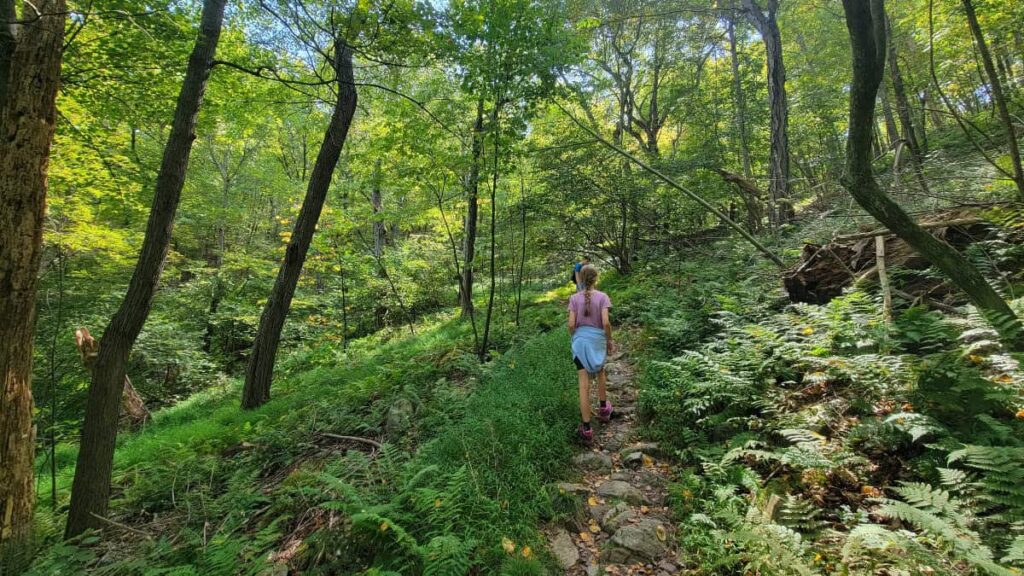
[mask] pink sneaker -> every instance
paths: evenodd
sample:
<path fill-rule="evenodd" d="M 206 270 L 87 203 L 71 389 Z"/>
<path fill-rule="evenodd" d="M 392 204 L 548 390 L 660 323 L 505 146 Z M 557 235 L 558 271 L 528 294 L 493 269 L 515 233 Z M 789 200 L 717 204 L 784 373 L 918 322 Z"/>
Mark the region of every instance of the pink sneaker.
<path fill-rule="evenodd" d="M 609 422 L 611 419 L 613 414 L 613 410 L 612 406 L 610 402 L 606 402 L 605 406 L 599 408 L 597 414 L 599 419 L 603 422 Z"/>
<path fill-rule="evenodd" d="M 578 426 L 578 436 L 581 442 L 585 445 L 590 446 L 593 442 L 593 429 L 584 429 L 583 423 Z"/>

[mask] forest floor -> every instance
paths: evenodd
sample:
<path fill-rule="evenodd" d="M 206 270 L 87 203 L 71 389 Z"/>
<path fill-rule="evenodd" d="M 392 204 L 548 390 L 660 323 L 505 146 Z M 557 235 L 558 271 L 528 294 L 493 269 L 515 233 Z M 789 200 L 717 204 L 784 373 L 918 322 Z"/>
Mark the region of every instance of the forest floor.
<path fill-rule="evenodd" d="M 559 483 L 560 492 L 570 493 L 580 499 L 580 510 L 586 511 L 571 518 L 561 526 L 550 526 L 545 531 L 553 555 L 566 575 L 628 575 L 653 574 L 664 576 L 678 572 L 672 535 L 674 531 L 666 503 L 670 478 L 669 465 L 658 461 L 658 444 L 638 441 L 636 422 L 634 367 L 624 352 L 611 359 L 607 371 L 608 397 L 615 409 L 612 420 L 605 425 L 595 420 L 595 440 L 592 447 L 576 455 L 573 461 L 576 475 L 581 477 L 579 483 Z"/>

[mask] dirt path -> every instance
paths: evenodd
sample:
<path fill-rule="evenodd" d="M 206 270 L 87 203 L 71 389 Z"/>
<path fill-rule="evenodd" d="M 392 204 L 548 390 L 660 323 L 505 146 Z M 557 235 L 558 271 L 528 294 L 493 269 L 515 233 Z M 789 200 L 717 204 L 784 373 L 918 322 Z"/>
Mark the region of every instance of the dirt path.
<path fill-rule="evenodd" d="M 562 526 L 551 526 L 546 530 L 551 550 L 566 575 L 646 575 L 663 576 L 679 573 L 674 546 L 674 529 L 665 505 L 669 476 L 668 466 L 658 461 L 660 453 L 656 444 L 639 442 L 636 437 L 635 392 L 632 366 L 624 354 L 612 358 L 608 368 L 608 394 L 616 413 L 611 422 L 606 424 L 595 421 L 595 440 L 592 449 L 582 451 L 573 459 L 581 482 L 560 484 L 559 490 L 574 494 L 581 499 L 583 514 Z"/>

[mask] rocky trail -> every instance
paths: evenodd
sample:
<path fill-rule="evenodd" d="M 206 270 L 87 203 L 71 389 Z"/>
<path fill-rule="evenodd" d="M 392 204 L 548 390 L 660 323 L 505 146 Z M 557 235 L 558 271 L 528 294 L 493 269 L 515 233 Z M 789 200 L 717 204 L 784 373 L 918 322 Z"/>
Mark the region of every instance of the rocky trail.
<path fill-rule="evenodd" d="M 605 425 L 594 419 L 595 437 L 593 446 L 579 453 L 573 461 L 580 481 L 558 484 L 559 492 L 577 498 L 581 513 L 561 524 L 549 526 L 545 531 L 551 551 L 566 575 L 642 575 L 663 576 L 679 573 L 673 526 L 666 503 L 669 479 L 669 466 L 658 459 L 662 454 L 655 443 L 639 442 L 636 434 L 635 391 L 633 383 L 633 368 L 623 354 L 612 358 L 608 366 L 608 395 L 615 409 L 613 420 Z"/>

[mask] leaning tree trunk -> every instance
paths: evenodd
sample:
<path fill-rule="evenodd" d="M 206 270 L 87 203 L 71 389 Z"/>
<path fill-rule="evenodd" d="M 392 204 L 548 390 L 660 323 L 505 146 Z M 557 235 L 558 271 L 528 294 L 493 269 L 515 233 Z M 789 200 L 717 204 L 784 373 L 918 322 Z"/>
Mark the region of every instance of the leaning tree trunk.
<path fill-rule="evenodd" d="M 903 131 L 902 138 L 909 146 L 911 162 L 919 185 L 925 194 L 930 193 L 923 171 L 923 150 L 915 128 L 906 91 L 902 74 L 900 70 L 895 44 L 890 41 L 887 45 L 887 54 L 889 62 L 892 86 L 896 102 L 897 114 Z M 892 28 L 890 20 L 887 16 L 884 23 L 887 35 L 891 35 Z"/>
<path fill-rule="evenodd" d="M 0 374 L 3 380 L 0 389 L 0 547 L 14 549 L 31 535 L 31 520 L 34 501 L 33 460 L 35 449 L 31 381 L 35 301 L 46 199 L 48 163 L 56 118 L 55 100 L 60 84 L 65 4 L 64 0 L 52 0 L 35 4 L 46 15 L 22 27 L 17 39 L 0 34 L 0 70 L 9 74 L 0 80 L 0 90 L 6 90 L 6 98 L 0 101 L 0 320 Z M 0 12 L 0 18 L 13 16 L 13 2 Z M 2 25 L 9 32 L 12 26 Z"/>
<path fill-rule="evenodd" d="M 195 133 L 195 127 L 221 30 L 226 0 L 204 0 L 198 36 L 190 56 L 157 180 L 152 206 L 140 255 L 123 301 L 103 334 L 88 394 L 65 537 L 75 536 L 90 528 L 99 528 L 108 505 L 120 399 L 123 391 L 128 357 L 150 311 L 169 246 L 176 212 L 184 182 Z"/>
<path fill-rule="evenodd" d="M 1018 190 L 1019 199 L 1024 200 L 1024 172 L 1016 133 L 1003 90 L 1002 83 L 993 64 L 992 58 L 982 31 L 978 22 L 972 0 L 962 0 L 969 25 L 979 50 L 982 62 L 990 82 L 992 98 L 1007 136 L 1010 160 L 1012 165 L 1014 182 Z"/>
<path fill-rule="evenodd" d="M 241 407 L 247 409 L 257 408 L 269 400 L 273 369 L 281 333 L 300 275 L 310 245 L 356 108 L 357 96 L 354 80 L 352 48 L 339 38 L 336 42 L 333 66 L 337 79 L 337 96 L 331 118 L 309 179 L 306 195 L 272 291 L 263 311 L 247 367 Z"/>
<path fill-rule="evenodd" d="M 767 11 L 762 10 L 755 0 L 743 0 L 747 15 L 762 37 L 766 49 L 768 89 L 768 101 L 770 112 L 769 194 L 773 204 L 769 214 L 772 224 L 776 227 L 789 221 L 795 214 L 789 195 L 788 105 L 785 87 L 785 70 L 783 57 L 781 36 L 777 20 L 778 0 L 768 0 Z"/>
<path fill-rule="evenodd" d="M 852 47 L 853 74 L 850 95 L 850 114 L 847 147 L 847 176 L 843 183 L 855 200 L 869 213 L 949 277 L 970 299 L 998 331 L 1006 345 L 1013 350 L 1024 351 L 1024 330 L 1014 313 L 975 267 L 960 253 L 925 230 L 880 189 L 872 171 L 870 151 L 875 102 L 878 87 L 884 72 L 886 53 L 886 26 L 883 0 L 843 0 Z"/>
<path fill-rule="evenodd" d="M 465 180 L 465 190 L 467 201 L 463 248 L 463 265 L 460 283 L 461 314 L 463 318 L 472 318 L 473 312 L 473 266 L 475 255 L 475 246 L 478 224 L 478 198 L 480 166 L 479 166 L 483 143 L 483 98 L 477 101 L 476 116 L 472 132 L 471 157 L 471 165 Z"/>

